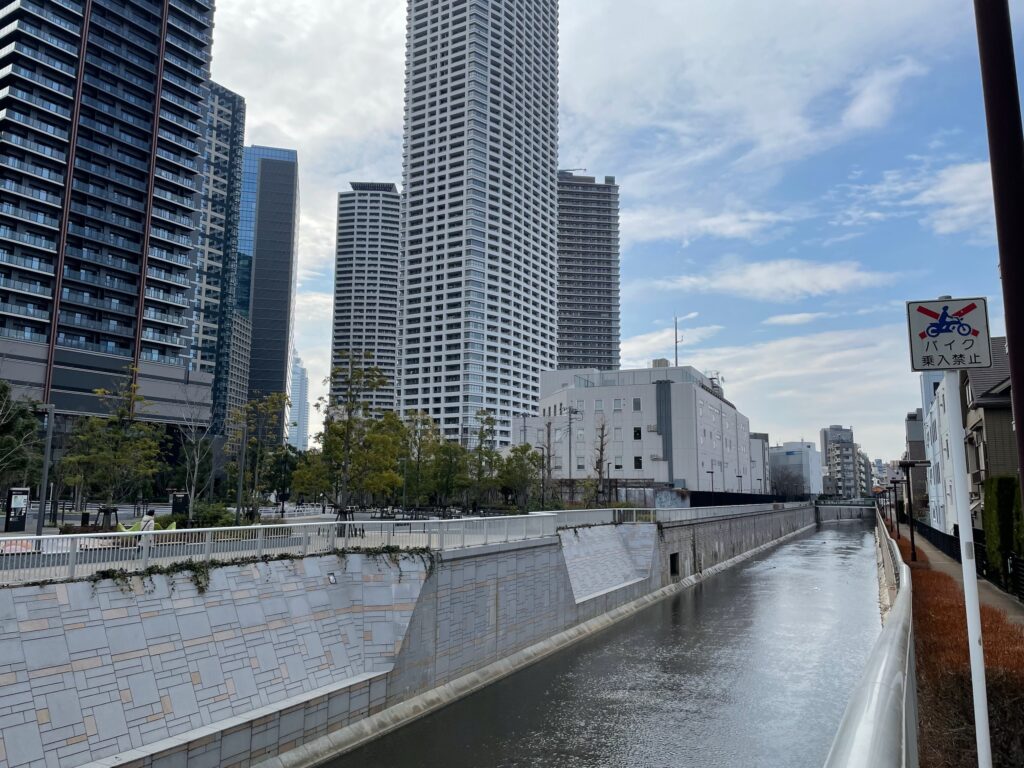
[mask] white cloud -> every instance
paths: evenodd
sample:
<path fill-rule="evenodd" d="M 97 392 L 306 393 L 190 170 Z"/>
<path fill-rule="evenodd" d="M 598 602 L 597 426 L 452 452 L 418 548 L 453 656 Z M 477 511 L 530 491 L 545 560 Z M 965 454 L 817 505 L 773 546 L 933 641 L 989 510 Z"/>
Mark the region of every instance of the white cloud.
<path fill-rule="evenodd" d="M 869 129 L 878 128 L 888 123 L 892 116 L 900 87 L 908 78 L 924 75 L 927 71 L 922 65 L 910 58 L 904 58 L 891 66 L 879 68 L 856 80 L 851 89 L 852 97 L 842 116 L 842 125 L 849 129 Z"/>
<path fill-rule="evenodd" d="M 896 458 L 903 452 L 905 414 L 920 405 L 917 378 L 910 373 L 904 325 L 897 324 L 854 330 L 833 331 L 797 336 L 756 344 L 699 349 L 689 353 L 681 362 L 703 370 L 718 370 L 725 376 L 727 397 L 751 420 L 751 429 L 769 432 L 773 444 L 784 440 L 816 439 L 820 427 L 833 423 L 852 424 L 857 439 L 872 458 Z"/>
<path fill-rule="evenodd" d="M 676 209 L 670 206 L 643 206 L 623 209 L 620 217 L 623 242 L 627 247 L 633 243 L 672 239 L 681 240 L 685 244 L 702 237 L 711 237 L 725 239 L 753 240 L 770 233 L 775 226 L 793 221 L 795 214 L 765 211 L 747 210 L 710 213 L 699 208 Z"/>
<path fill-rule="evenodd" d="M 674 358 L 674 326 L 656 331 L 635 336 L 622 340 L 620 348 L 623 368 L 646 367 L 654 357 L 665 357 L 670 359 Z M 680 328 L 680 337 L 679 346 L 682 348 L 696 345 L 718 334 L 724 327 L 719 325 L 711 325 L 691 328 Z"/>
<path fill-rule="evenodd" d="M 704 275 L 686 275 L 634 283 L 625 289 L 631 295 L 653 288 L 657 290 L 709 293 L 716 293 L 764 301 L 786 302 L 829 294 L 842 293 L 885 284 L 893 280 L 896 275 L 865 270 L 859 262 L 843 261 L 822 263 L 798 259 L 786 259 L 758 262 L 744 262 L 728 258 Z"/>
<path fill-rule="evenodd" d="M 790 326 L 807 324 L 819 319 L 829 317 L 828 313 L 816 312 L 803 312 L 805 313 L 782 314 L 769 317 L 762 321 L 763 324 L 768 325 Z"/>
<path fill-rule="evenodd" d="M 990 167 L 987 161 L 949 163 L 936 167 L 942 161 L 929 157 L 917 157 L 915 165 L 901 169 L 891 169 L 882 173 L 880 180 L 872 184 L 844 185 L 832 196 L 841 198 L 841 205 L 829 222 L 836 226 L 861 230 L 880 222 L 895 218 L 916 217 L 937 235 L 965 234 L 973 241 L 988 244 L 994 240 L 994 219 Z"/>
<path fill-rule="evenodd" d="M 925 187 L 910 203 L 926 209 L 925 221 L 936 234 L 967 233 L 991 237 L 994 232 L 994 210 L 990 165 L 987 161 L 954 165 L 943 168 L 928 180 Z"/>

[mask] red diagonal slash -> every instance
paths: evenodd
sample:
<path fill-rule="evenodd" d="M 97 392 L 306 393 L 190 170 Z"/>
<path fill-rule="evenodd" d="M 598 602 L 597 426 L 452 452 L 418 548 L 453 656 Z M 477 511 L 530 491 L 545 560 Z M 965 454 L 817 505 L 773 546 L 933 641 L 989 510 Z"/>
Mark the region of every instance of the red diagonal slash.
<path fill-rule="evenodd" d="M 940 314 L 933 311 L 923 306 L 918 306 L 917 309 L 918 312 L 936 320 L 940 319 Z"/>
<path fill-rule="evenodd" d="M 953 314 L 954 317 L 962 318 L 977 308 L 977 304 L 973 302 Z"/>

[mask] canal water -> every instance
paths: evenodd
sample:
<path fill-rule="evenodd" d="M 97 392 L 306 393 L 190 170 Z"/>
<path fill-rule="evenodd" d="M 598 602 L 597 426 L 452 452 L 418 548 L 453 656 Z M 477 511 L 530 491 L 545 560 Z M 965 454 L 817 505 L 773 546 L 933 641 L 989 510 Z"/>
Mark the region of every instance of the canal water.
<path fill-rule="evenodd" d="M 332 768 L 678 768 L 688 766 L 715 768 L 821 768 L 849 697 L 880 629 L 875 552 L 872 527 L 851 522 L 806 533 L 655 605 L 590 638 L 332 762 Z"/>

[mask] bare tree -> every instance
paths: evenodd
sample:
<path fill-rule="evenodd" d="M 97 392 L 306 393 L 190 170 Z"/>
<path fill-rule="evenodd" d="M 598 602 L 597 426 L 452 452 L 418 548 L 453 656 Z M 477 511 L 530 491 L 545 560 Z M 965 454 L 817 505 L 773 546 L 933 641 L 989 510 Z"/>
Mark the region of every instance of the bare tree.
<path fill-rule="evenodd" d="M 789 497 L 793 497 L 806 494 L 809 490 L 801 474 L 790 468 L 786 467 L 782 467 L 773 472 L 773 478 L 772 483 L 777 494 Z"/>
<path fill-rule="evenodd" d="M 188 495 L 188 521 L 192 522 L 195 504 L 205 469 L 209 475 L 208 463 L 212 454 L 212 422 L 209 403 L 201 401 L 201 388 L 186 382 L 182 387 L 182 400 L 184 404 L 179 431 L 182 451 L 185 461 L 185 489 Z"/>
<path fill-rule="evenodd" d="M 10 473 L 26 466 L 37 442 L 38 422 L 32 414 L 29 405 L 23 401 L 16 399 L 10 386 L 6 381 L 0 380 L 0 481 Z"/>
<path fill-rule="evenodd" d="M 597 472 L 597 480 L 598 484 L 596 490 L 597 496 L 599 499 L 601 490 L 604 484 L 604 477 L 608 444 L 608 433 L 606 420 L 602 417 L 599 421 L 596 427 L 595 446 L 595 468 Z M 610 493 L 608 501 L 610 502 Z"/>

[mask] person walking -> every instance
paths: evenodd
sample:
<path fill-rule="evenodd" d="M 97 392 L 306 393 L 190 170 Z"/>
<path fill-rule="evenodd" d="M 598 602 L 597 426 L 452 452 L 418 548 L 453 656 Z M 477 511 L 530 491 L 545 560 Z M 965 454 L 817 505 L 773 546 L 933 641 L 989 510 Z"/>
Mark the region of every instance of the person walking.
<path fill-rule="evenodd" d="M 140 531 L 143 532 L 151 531 L 155 530 L 155 510 L 149 508 L 146 512 L 141 522 Z"/>

